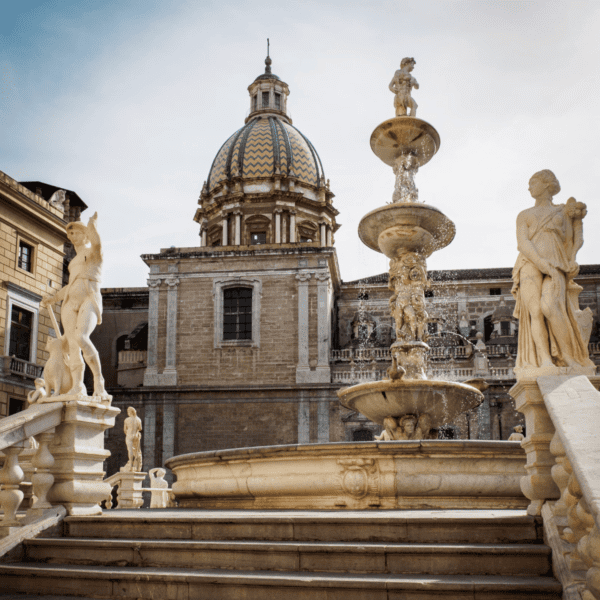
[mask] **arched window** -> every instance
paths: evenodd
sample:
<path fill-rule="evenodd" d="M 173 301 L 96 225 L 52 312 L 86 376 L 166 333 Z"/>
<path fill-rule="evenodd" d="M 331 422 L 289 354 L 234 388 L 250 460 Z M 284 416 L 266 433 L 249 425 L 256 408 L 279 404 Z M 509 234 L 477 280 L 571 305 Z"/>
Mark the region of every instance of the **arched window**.
<path fill-rule="evenodd" d="M 223 340 L 252 340 L 252 288 L 245 287 L 225 288 L 223 295 Z"/>

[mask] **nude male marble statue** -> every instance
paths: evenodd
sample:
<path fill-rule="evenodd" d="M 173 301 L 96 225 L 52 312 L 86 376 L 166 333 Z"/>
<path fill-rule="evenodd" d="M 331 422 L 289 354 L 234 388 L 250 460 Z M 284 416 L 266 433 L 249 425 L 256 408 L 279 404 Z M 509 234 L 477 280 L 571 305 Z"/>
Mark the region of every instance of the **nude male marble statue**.
<path fill-rule="evenodd" d="M 136 472 L 141 472 L 142 464 L 141 441 L 142 423 L 134 407 L 128 407 L 127 412 L 128 416 L 124 421 L 124 431 L 126 438 L 126 443 L 128 455 L 128 461 L 124 469 Z"/>
<path fill-rule="evenodd" d="M 513 294 L 516 300 L 514 316 L 519 319 L 518 351 L 515 369 L 517 373 L 519 369 L 566 367 L 570 368 L 593 367 L 593 363 L 589 358 L 587 346 L 591 329 L 592 317 L 590 309 L 581 312 L 578 303 L 578 295 L 581 289 L 573 280 L 580 270 L 575 257 L 583 243 L 582 220 L 586 214 L 586 205 L 571 198 L 564 204 L 554 205 L 552 199 L 560 190 L 559 182 L 550 170 L 542 170 L 531 176 L 528 189 L 535 200 L 535 206 L 522 211 L 517 217 L 517 237 L 519 253 L 513 272 Z"/>
<path fill-rule="evenodd" d="M 401 60 L 400 69 L 395 72 L 394 76 L 389 85 L 389 89 L 395 94 L 394 100 L 394 104 L 396 111 L 396 116 L 407 116 L 409 108 L 411 117 L 415 117 L 418 105 L 412 97 L 411 92 L 413 88 L 419 89 L 419 85 L 417 81 L 411 74 L 416 62 L 413 57 L 406 57 Z"/>
<path fill-rule="evenodd" d="M 87 392 L 83 383 L 85 363 L 90 367 L 94 381 L 93 396 L 102 401 L 110 401 L 111 397 L 106 393 L 98 353 L 89 338 L 94 329 L 102 320 L 102 300 L 100 290 L 100 282 L 103 259 L 100 237 L 96 228 L 97 212 L 90 218 L 87 226 L 80 222 L 72 222 L 67 225 L 67 235 L 77 254 L 69 264 L 69 282 L 52 297 L 47 296 L 42 299 L 41 305 L 48 308 L 62 300 L 61 317 L 68 346 L 69 366 L 73 386 L 63 395 L 87 397 Z"/>

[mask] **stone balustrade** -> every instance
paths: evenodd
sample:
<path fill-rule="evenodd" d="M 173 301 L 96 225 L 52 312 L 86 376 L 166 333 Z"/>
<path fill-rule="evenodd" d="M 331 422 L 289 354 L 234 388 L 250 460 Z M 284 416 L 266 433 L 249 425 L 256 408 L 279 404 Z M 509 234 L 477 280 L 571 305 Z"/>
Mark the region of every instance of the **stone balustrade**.
<path fill-rule="evenodd" d="M 542 515 L 546 537 L 552 549 L 554 571 L 563 586 L 563 598 L 570 600 L 600 600 L 600 444 L 597 439 L 600 426 L 600 393 L 593 387 L 600 385 L 600 379 L 591 380 L 584 376 L 557 376 L 539 376 L 536 380 L 519 382 L 511 391 L 518 409 L 526 415 L 527 436 L 521 443 L 527 454 L 527 475 L 521 480 L 521 488 L 530 501 L 528 513 Z"/>
<path fill-rule="evenodd" d="M 147 351 L 133 350 L 123 350 L 118 353 L 118 365 L 127 364 L 133 364 L 146 363 L 147 357 Z"/>
<path fill-rule="evenodd" d="M 1 368 L 3 374 L 17 376 L 25 379 L 29 379 L 33 380 L 41 376 L 43 371 L 43 366 L 12 356 L 1 356 Z"/>
<path fill-rule="evenodd" d="M 69 514 L 88 515 L 101 513 L 100 504 L 110 490 L 104 482 L 103 462 L 110 454 L 104 447 L 104 430 L 114 425 L 115 417 L 121 411 L 110 406 L 79 400 L 34 404 L 25 410 L 0 421 L 0 449 L 4 455 L 4 464 L 0 474 L 0 505 L 4 513 L 0 526 L 0 538 L 13 535 L 29 518 L 43 516 L 44 511 L 62 505 Z M 17 515 L 25 495 L 22 488 L 26 476 L 18 457 L 32 446 L 34 450 L 30 466 L 32 494 L 35 500 L 26 513 L 25 518 Z"/>

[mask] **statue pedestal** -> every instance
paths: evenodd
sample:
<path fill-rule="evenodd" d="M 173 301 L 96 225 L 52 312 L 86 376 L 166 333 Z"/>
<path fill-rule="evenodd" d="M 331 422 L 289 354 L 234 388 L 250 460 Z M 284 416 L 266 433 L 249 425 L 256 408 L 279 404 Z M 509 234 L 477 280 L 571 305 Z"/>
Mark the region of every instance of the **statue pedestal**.
<path fill-rule="evenodd" d="M 143 472 L 134 472 L 126 470 L 126 466 L 120 469 L 120 484 L 118 488 L 117 505 L 117 509 L 135 509 L 140 508 L 143 504 L 142 489 L 142 485 L 148 473 Z"/>
<path fill-rule="evenodd" d="M 526 437 L 521 443 L 527 457 L 526 470 L 528 474 L 521 479 L 521 488 L 524 494 L 530 501 L 527 511 L 530 515 L 536 516 L 541 514 L 542 506 L 546 500 L 555 500 L 560 498 L 560 492 L 552 476 L 551 471 L 556 462 L 555 457 L 550 450 L 550 445 L 555 433 L 555 428 L 545 406 L 544 400 L 537 381 L 532 378 L 520 380 L 509 392 L 515 401 L 516 410 L 525 415 L 526 427 Z M 590 378 L 592 384 L 597 390 L 600 384 L 600 378 Z M 562 374 L 556 367 L 552 374 Z"/>
<path fill-rule="evenodd" d="M 104 431 L 114 426 L 116 415 L 120 413 L 120 409 L 104 404 L 81 400 L 64 401 L 64 415 L 60 424 L 57 428 L 49 449 L 55 461 L 49 472 L 54 476 L 54 483 L 47 496 L 51 504 L 61 504 L 66 508 L 69 515 L 92 515 L 101 513 L 100 502 L 110 494 L 110 485 L 103 482 L 104 477 L 103 462 L 110 456 L 110 452 L 104 449 Z"/>

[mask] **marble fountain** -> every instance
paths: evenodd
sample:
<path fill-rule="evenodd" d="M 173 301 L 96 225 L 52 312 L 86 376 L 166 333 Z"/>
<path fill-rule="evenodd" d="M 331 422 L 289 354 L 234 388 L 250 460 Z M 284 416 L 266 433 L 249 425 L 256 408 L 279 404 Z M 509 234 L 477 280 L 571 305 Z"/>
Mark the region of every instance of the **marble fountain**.
<path fill-rule="evenodd" d="M 439 428 L 482 402 L 485 383 L 480 380 L 462 383 L 426 379 L 427 343 L 427 317 L 424 294 L 428 286 L 426 258 L 450 244 L 455 234 L 455 224 L 439 209 L 419 201 L 414 178 L 419 168 L 429 162 L 440 147 L 440 136 L 432 125 L 416 117 L 416 105 L 410 93 L 419 86 L 412 75 L 415 59 L 405 57 L 390 84 L 397 115 L 376 127 L 370 139 L 372 151 L 385 163 L 393 168 L 396 179 L 392 202 L 365 214 L 358 227 L 359 238 L 370 248 L 389 257 L 390 311 L 395 321 L 396 340 L 391 347 L 392 362 L 387 379 L 362 383 L 338 390 L 341 405 L 361 413 L 384 428 L 379 440 L 368 442 L 286 445 L 201 452 L 172 457 L 166 464 L 178 477 L 172 488 L 181 506 L 215 509 L 446 509 L 525 508 L 528 502 L 520 490 L 520 478 L 525 475 L 525 456 L 518 442 L 437 439 Z"/>

